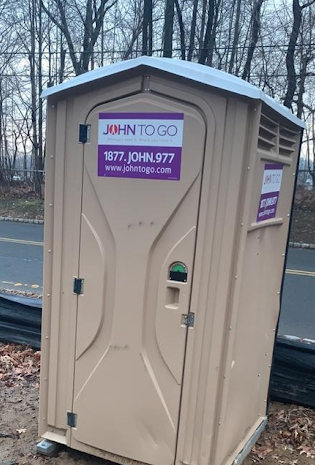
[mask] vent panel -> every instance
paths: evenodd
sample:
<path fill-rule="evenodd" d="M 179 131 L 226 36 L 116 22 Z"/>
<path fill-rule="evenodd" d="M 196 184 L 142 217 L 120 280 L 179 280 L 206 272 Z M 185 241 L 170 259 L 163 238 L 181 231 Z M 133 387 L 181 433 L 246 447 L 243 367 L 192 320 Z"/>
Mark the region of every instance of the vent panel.
<path fill-rule="evenodd" d="M 286 156 L 290 157 L 294 151 L 295 149 L 295 145 L 297 141 L 298 134 L 283 126 L 280 127 L 279 142 L 279 155 Z"/>
<path fill-rule="evenodd" d="M 259 128 L 258 145 L 258 149 L 268 153 L 273 156 L 281 156 L 291 158 L 297 146 L 299 139 L 299 134 L 290 128 L 280 124 L 269 117 L 262 113 L 261 116 Z"/>
<path fill-rule="evenodd" d="M 278 131 L 278 124 L 269 118 L 262 114 L 261 117 L 260 125 L 259 129 L 258 146 L 259 149 L 270 152 L 274 152 L 276 147 Z"/>

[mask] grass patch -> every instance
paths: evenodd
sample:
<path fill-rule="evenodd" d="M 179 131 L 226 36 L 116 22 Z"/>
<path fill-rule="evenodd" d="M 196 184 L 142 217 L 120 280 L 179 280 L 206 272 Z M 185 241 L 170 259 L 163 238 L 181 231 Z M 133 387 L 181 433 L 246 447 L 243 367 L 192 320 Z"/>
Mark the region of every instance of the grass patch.
<path fill-rule="evenodd" d="M 44 218 L 44 200 L 39 198 L 30 187 L 21 186 L 14 189 L 9 189 L 4 192 L 0 193 L 0 216 L 5 217 L 19 218 L 30 219 L 39 219 L 39 220 Z"/>
<path fill-rule="evenodd" d="M 44 219 L 44 200 L 39 198 L 31 187 L 17 182 L 16 186 L 11 186 L 0 192 L 0 216 L 5 217 L 32 219 L 36 219 L 40 220 Z M 302 189 L 298 189 L 295 198 L 295 203 L 293 211 L 292 223 L 290 237 L 290 241 L 295 242 L 299 242 L 315 244 L 315 191 L 306 191 Z"/>
<path fill-rule="evenodd" d="M 315 211 L 305 210 L 294 208 L 292 217 L 292 221 L 290 235 L 290 241 L 295 242 L 299 242 L 311 244 L 315 244 Z"/>
<path fill-rule="evenodd" d="M 6 200 L 0 199 L 0 216 L 7 217 L 19 218 L 32 219 L 43 219 L 44 209 L 43 200 L 38 199 L 26 200 L 22 199 Z"/>

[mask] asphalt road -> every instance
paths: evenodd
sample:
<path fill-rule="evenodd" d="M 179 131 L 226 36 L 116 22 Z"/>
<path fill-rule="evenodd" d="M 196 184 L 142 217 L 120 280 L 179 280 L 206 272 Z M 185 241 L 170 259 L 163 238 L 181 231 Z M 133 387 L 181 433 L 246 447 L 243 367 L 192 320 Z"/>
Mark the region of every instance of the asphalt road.
<path fill-rule="evenodd" d="M 0 288 L 15 289 L 42 293 L 43 241 L 43 225 L 8 222 L 0 222 Z M 304 249 L 290 249 L 287 262 L 287 271 L 285 277 L 282 307 L 278 330 L 279 334 L 293 335 L 303 338 L 315 339 L 315 251 Z"/>
<path fill-rule="evenodd" d="M 43 225 L 9 222 L 0 221 L 0 288 L 13 289 L 42 293 L 42 286 L 43 280 L 42 276 L 43 262 Z"/>
<path fill-rule="evenodd" d="M 284 283 L 282 305 L 278 330 L 278 334 L 285 335 L 292 335 L 315 340 L 315 250 L 291 248 L 288 254 L 285 278 Z"/>

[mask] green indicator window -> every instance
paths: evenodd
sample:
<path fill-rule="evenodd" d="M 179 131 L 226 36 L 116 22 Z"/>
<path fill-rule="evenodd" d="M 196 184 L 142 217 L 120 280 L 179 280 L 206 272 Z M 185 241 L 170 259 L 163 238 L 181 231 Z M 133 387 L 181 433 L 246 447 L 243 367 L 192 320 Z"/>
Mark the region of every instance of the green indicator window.
<path fill-rule="evenodd" d="M 187 280 L 187 268 L 183 263 L 179 262 L 175 262 L 170 266 L 169 273 L 169 280 L 181 282 L 186 282 Z"/>

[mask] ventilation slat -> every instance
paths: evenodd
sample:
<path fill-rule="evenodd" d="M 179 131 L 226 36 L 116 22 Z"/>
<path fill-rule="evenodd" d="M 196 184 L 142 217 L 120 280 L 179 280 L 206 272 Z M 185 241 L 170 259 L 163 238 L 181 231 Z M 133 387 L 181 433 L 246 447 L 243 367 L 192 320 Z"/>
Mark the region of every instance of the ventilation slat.
<path fill-rule="evenodd" d="M 260 123 L 258 141 L 258 148 L 265 151 L 270 152 L 274 152 L 276 147 L 278 131 L 278 125 L 272 120 L 264 115 L 261 115 L 261 119 Z"/>
<path fill-rule="evenodd" d="M 280 135 L 284 137 L 287 137 L 288 139 L 295 140 L 297 135 L 296 133 L 292 131 L 287 128 L 283 127 L 280 127 Z"/>
<path fill-rule="evenodd" d="M 291 146 L 295 144 L 295 140 L 290 139 L 282 136 L 281 134 L 280 136 L 280 143 L 283 145 L 287 146 Z"/>
<path fill-rule="evenodd" d="M 274 148 L 275 144 L 274 142 L 267 139 L 263 137 L 259 136 L 258 147 L 263 148 L 268 150 L 272 150 L 270 149 Z"/>
<path fill-rule="evenodd" d="M 277 134 L 273 131 L 272 131 L 268 128 L 262 125 L 260 125 L 259 134 L 260 134 L 264 137 L 268 138 L 273 138 L 277 136 Z"/>
<path fill-rule="evenodd" d="M 269 152 L 272 156 L 278 156 L 291 157 L 294 152 L 296 148 L 296 144 L 298 143 L 299 133 L 294 132 L 292 129 L 281 125 L 264 114 L 261 114 L 258 139 L 258 149 L 259 149 L 265 152 Z"/>
<path fill-rule="evenodd" d="M 283 156 L 291 156 L 291 155 L 294 151 L 294 147 L 290 148 L 287 146 L 279 145 L 279 154 Z"/>
<path fill-rule="evenodd" d="M 272 120 L 268 117 L 263 114 L 262 113 L 261 118 L 260 125 L 268 128 L 275 133 L 277 133 L 278 124 L 274 121 Z"/>
<path fill-rule="evenodd" d="M 279 138 L 279 153 L 280 155 L 290 157 L 293 153 L 295 149 L 295 145 L 297 141 L 298 134 L 295 133 L 291 130 L 285 127 L 281 126 L 280 125 Z"/>

